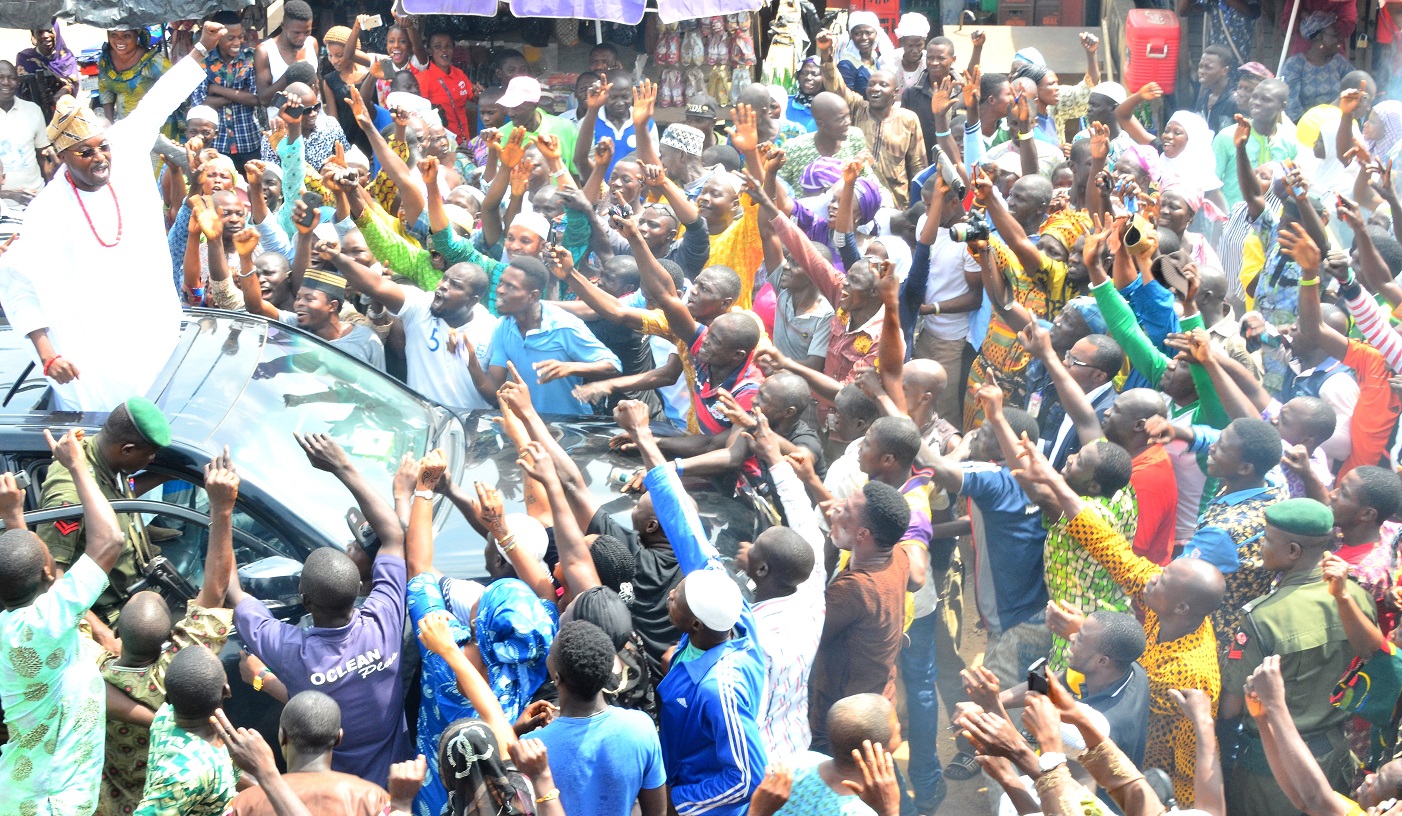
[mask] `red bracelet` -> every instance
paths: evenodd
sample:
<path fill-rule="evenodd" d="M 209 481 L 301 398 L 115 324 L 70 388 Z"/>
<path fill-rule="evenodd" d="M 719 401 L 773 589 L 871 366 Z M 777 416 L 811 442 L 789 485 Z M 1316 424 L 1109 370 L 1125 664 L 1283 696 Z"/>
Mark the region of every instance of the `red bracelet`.
<path fill-rule="evenodd" d="M 63 359 L 62 355 L 56 355 L 44 364 L 42 374 L 48 378 L 51 368 L 57 360 Z"/>

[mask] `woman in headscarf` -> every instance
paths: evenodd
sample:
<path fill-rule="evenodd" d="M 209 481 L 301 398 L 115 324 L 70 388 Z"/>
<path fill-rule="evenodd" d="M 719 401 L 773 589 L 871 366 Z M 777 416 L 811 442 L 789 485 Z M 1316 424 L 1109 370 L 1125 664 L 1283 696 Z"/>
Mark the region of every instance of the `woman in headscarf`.
<path fill-rule="evenodd" d="M 506 751 L 486 723 L 477 718 L 463 718 L 453 722 L 444 729 L 434 751 L 425 755 L 434 758 L 429 764 L 442 769 L 442 784 L 433 779 L 440 791 L 446 786 L 446 800 L 441 810 L 433 811 L 429 816 L 530 816 L 536 812 L 533 801 L 536 793 L 523 774 L 506 758 Z M 423 812 L 416 799 L 415 814 L 421 816 Z M 426 778 L 424 788 L 431 783 Z"/>
<path fill-rule="evenodd" d="M 1056 122 L 1052 113 L 1060 98 L 1061 88 L 1057 74 L 1045 65 L 1027 64 L 1018 69 L 1011 78 L 1015 80 L 1025 78 L 1035 86 L 1036 108 L 1035 136 L 1059 147 L 1061 141 Z"/>
<path fill-rule="evenodd" d="M 902 15 L 895 30 L 896 43 L 900 48 L 900 57 L 894 68 L 901 91 L 907 90 L 916 85 L 926 68 L 926 47 L 931 28 L 928 18 L 919 12 L 909 12 Z"/>
<path fill-rule="evenodd" d="M 171 65 L 159 49 L 151 49 L 150 32 L 146 28 L 110 30 L 101 48 L 98 64 L 98 81 L 99 97 L 105 116 L 112 122 L 124 117 L 133 110 L 146 93 Z M 168 137 L 178 140 L 181 135 L 179 117 L 173 114 L 161 131 Z"/>
<path fill-rule="evenodd" d="M 462 602 L 447 603 L 444 596 L 455 597 L 454 580 L 426 573 L 413 577 L 407 591 L 411 620 L 417 625 L 434 612 L 449 611 L 448 625 L 453 641 L 463 650 L 477 649 L 489 688 L 507 722 L 514 723 L 526 710 L 532 698 L 548 678 L 546 655 L 558 627 L 558 613 L 553 603 L 539 599 L 528 585 L 515 577 L 494 581 L 472 605 Z M 481 716 L 460 689 L 457 675 L 450 663 L 425 645 L 422 651 L 422 696 L 417 725 L 418 749 L 429 759 L 428 777 L 415 802 L 415 813 L 424 816 L 442 813 L 448 796 L 440 780 L 439 741 L 448 724 L 465 717 Z M 441 778 L 452 788 L 452 776 L 445 772 Z"/>
<path fill-rule="evenodd" d="M 46 122 L 52 118 L 55 101 L 64 94 L 77 95 L 80 87 L 79 70 L 75 56 L 65 43 L 57 18 L 31 31 L 33 47 L 19 51 L 14 61 L 19 76 L 35 76 L 38 86 L 31 86 L 28 93 L 21 91 L 20 96 L 40 105 Z"/>
<path fill-rule="evenodd" d="M 1212 149 L 1212 142 L 1215 135 L 1204 118 L 1197 113 L 1181 110 L 1171 116 L 1160 137 L 1163 148 L 1165 175 L 1171 175 L 1182 183 L 1196 188 L 1220 209 L 1225 211 L 1226 203 L 1220 192 L 1222 184 L 1215 171 L 1216 162 Z"/>
<path fill-rule="evenodd" d="M 772 140 L 776 146 L 782 146 L 784 141 L 807 132 L 805 128 L 788 118 L 789 97 L 782 86 L 776 84 L 767 86 L 771 101 L 768 111 L 769 118 L 774 121 L 777 136 Z"/>
<path fill-rule="evenodd" d="M 854 93 L 863 95 L 872 72 L 878 70 L 895 70 L 900 62 L 894 46 L 880 25 L 879 19 L 875 13 L 867 11 L 852 11 L 848 17 L 848 39 L 837 56 L 838 70 L 848 88 Z"/>
<path fill-rule="evenodd" d="M 1336 14 L 1314 11 L 1300 23 L 1300 33 L 1309 43 L 1308 50 L 1293 55 L 1287 59 L 1281 72 L 1281 78 L 1289 85 L 1290 93 L 1285 113 L 1293 121 L 1299 119 L 1304 112 L 1317 105 L 1330 104 L 1339 97 L 1343 77 L 1355 68 L 1340 52 L 1341 39 L 1334 25 Z"/>
<path fill-rule="evenodd" d="M 1198 188 L 1191 181 L 1174 178 L 1166 182 L 1160 196 L 1157 226 L 1179 235 L 1181 239 L 1181 247 L 1200 268 L 1210 267 L 1221 269 L 1220 261 L 1207 236 L 1191 230 L 1200 212 L 1207 220 L 1217 223 L 1225 221 L 1225 214 L 1214 204 L 1205 200 Z"/>
<path fill-rule="evenodd" d="M 796 91 L 789 97 L 788 114 L 789 119 L 804 128 L 808 132 L 814 132 L 817 126 L 810 109 L 813 98 L 824 89 L 820 65 L 817 57 L 808 57 L 802 64 L 794 79 Z"/>
<path fill-rule="evenodd" d="M 803 197 L 792 201 L 790 214 L 796 223 L 813 242 L 826 245 L 832 253 L 834 266 L 842 271 L 860 258 L 855 244 L 839 245 L 836 235 L 850 232 L 872 220 L 881 204 L 880 188 L 876 182 L 867 178 L 858 178 L 853 186 L 853 214 L 849 220 L 853 230 L 845 230 L 840 227 L 838 218 L 843 162 L 833 157 L 822 157 L 805 168 L 801 182 Z M 783 210 L 785 202 L 781 199 L 779 206 Z"/>

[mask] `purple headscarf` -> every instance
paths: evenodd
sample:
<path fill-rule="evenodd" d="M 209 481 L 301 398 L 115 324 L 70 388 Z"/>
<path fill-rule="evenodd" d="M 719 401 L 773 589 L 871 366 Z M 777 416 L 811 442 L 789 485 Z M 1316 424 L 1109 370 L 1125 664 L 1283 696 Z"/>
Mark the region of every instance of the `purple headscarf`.
<path fill-rule="evenodd" d="M 807 166 L 803 171 L 800 177 L 800 186 L 802 190 L 802 195 L 807 196 L 822 194 L 839 183 L 842 179 L 843 160 L 833 157 L 820 157 Z"/>

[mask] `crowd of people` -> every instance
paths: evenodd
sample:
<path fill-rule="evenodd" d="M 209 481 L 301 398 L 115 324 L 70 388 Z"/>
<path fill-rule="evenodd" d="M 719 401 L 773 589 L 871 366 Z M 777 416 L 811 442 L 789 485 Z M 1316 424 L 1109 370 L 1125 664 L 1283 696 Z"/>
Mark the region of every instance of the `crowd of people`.
<path fill-rule="evenodd" d="M 57 23 L 0 71 L 0 306 L 52 387 L 52 408 L 106 414 L 100 433 L 46 433 L 54 456 L 38 487 L 43 508 L 82 505 L 83 519 L 25 526 L 26 480 L 0 474 L 1 815 L 409 814 L 932 816 L 953 785 L 987 786 L 989 813 L 1258 816 L 1402 814 L 1398 423 L 1402 410 L 1402 204 L 1392 170 L 1402 146 L 1402 106 L 1347 60 L 1337 14 L 1306 9 L 1282 77 L 1239 57 L 1231 18 L 1218 14 L 1191 93 L 1101 81 L 1099 38 L 1084 33 L 1085 79 L 1064 87 L 1036 48 L 984 66 L 980 33 L 969 56 L 912 12 L 890 34 L 866 11 L 817 36 L 790 89 L 751 83 L 727 106 L 694 96 L 678 124 L 655 123 L 656 84 L 623 68 L 615 47 L 594 46 L 566 115 L 552 115 L 522 53 L 498 48 L 485 84 L 462 71 L 452 32 L 413 15 L 319 29 L 304 0 L 286 0 L 281 28 L 264 41 L 232 11 L 202 21 L 184 50 L 153 48 L 143 31 L 110 32 L 97 97 L 83 100 Z M 160 532 L 111 506 L 166 479 L 146 470 L 172 438 L 169 417 L 145 397 L 176 345 L 185 306 L 245 313 L 303 330 L 455 411 L 491 410 L 518 456 L 526 512 L 510 513 L 494 484 L 454 482 L 441 449 L 406 458 L 384 496 L 330 435 L 298 435 L 309 464 L 343 483 L 373 536 L 309 554 L 300 573 L 301 624 L 244 591 L 233 548 L 239 469 L 226 450 L 204 470 L 211 527 L 189 600 L 139 588 Z M 549 425 L 558 416 L 612 416 L 612 456 L 633 466 L 631 525 L 598 498 Z M 716 550 L 691 492 L 741 490 L 771 524 L 732 554 Z M 241 681 L 281 711 L 276 746 L 223 711 L 230 692 L 220 651 L 238 633 Z M 434 548 L 483 549 L 488 579 L 439 574 Z M 435 506 L 446 499 L 481 539 L 435 541 Z M 977 628 L 987 643 L 971 664 L 962 645 Z M 942 717 L 956 736 L 941 758 Z"/>

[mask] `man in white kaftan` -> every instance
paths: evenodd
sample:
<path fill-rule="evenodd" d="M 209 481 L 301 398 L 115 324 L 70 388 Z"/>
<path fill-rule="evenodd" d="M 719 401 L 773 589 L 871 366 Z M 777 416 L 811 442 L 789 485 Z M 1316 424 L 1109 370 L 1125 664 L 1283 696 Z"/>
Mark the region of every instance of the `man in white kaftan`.
<path fill-rule="evenodd" d="M 0 303 L 15 330 L 31 338 L 37 364 L 54 385 L 59 409 L 107 412 L 133 395 L 145 395 L 173 353 L 180 336 L 181 308 L 169 271 L 166 226 L 149 156 L 160 126 L 206 77 L 203 58 L 222 38 L 224 27 L 207 22 L 196 47 L 162 76 L 127 117 L 106 128 L 96 115 L 70 98 L 61 99 L 48 132 L 64 166 L 30 204 L 18 239 L 0 261 Z"/>

